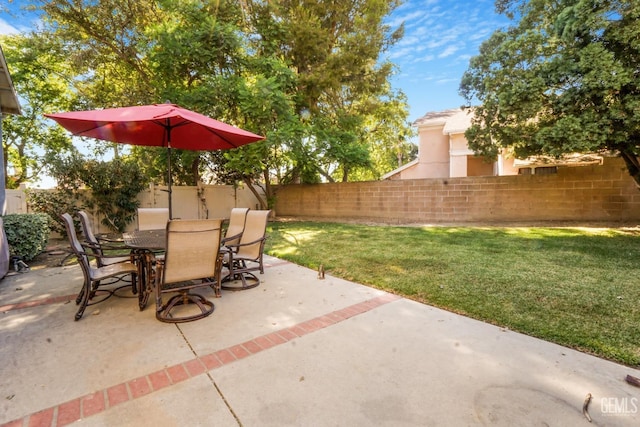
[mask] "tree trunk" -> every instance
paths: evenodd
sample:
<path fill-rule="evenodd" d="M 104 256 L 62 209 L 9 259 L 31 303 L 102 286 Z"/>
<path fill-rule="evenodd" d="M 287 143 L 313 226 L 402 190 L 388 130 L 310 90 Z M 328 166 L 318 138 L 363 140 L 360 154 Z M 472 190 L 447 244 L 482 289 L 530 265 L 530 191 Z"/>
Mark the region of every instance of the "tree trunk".
<path fill-rule="evenodd" d="M 269 177 L 270 177 L 268 169 L 263 169 L 262 171 L 265 184 L 265 192 L 266 200 L 264 201 L 263 208 L 266 209 L 270 209 L 269 202 L 270 200 L 274 200 L 273 188 L 271 185 Z"/>
<path fill-rule="evenodd" d="M 267 202 L 257 190 L 253 184 L 251 179 L 249 178 L 244 178 L 243 180 L 247 186 L 254 195 L 259 202 L 260 204 L 260 208 L 263 209 L 267 209 Z"/>
<path fill-rule="evenodd" d="M 321 168 L 320 167 L 316 167 L 317 171 L 321 174 L 320 175 L 326 178 L 328 182 L 333 183 L 335 182 L 335 179 L 328 173 Z"/>
<path fill-rule="evenodd" d="M 200 161 L 200 156 L 197 156 L 193 161 L 191 165 L 191 170 L 192 178 L 196 186 L 199 181 L 200 183 L 200 175 L 199 171 Z"/>
<path fill-rule="evenodd" d="M 348 182 L 348 180 L 349 168 L 348 168 L 345 166 L 343 166 L 343 171 L 342 182 Z"/>

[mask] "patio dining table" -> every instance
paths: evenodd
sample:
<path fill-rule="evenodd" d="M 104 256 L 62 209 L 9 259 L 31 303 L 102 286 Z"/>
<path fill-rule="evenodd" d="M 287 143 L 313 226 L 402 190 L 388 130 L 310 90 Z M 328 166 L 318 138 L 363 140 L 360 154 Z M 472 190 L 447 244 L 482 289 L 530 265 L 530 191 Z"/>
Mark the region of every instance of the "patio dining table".
<path fill-rule="evenodd" d="M 156 230 L 137 230 L 123 233 L 122 238 L 123 244 L 132 251 L 136 259 L 138 270 L 138 300 L 140 311 L 145 308 L 152 290 L 154 277 L 153 266 L 157 253 L 164 251 L 166 248 L 166 229 L 158 229 Z"/>

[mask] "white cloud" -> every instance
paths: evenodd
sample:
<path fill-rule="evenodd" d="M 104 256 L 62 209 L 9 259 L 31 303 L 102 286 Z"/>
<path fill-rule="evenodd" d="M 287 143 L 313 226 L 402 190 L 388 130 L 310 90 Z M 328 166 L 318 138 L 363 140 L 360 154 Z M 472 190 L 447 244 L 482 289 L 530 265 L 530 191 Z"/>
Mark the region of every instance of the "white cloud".
<path fill-rule="evenodd" d="M 419 56 L 413 59 L 412 62 L 412 63 L 416 63 L 427 62 L 431 61 L 435 59 L 435 56 L 433 55 L 426 55 L 424 56 Z"/>
<path fill-rule="evenodd" d="M 457 78 L 444 78 L 436 81 L 437 84 L 442 85 L 452 83 L 457 83 L 461 80 Z"/>
<path fill-rule="evenodd" d="M 475 41 L 479 40 L 482 41 L 488 38 L 495 30 L 495 29 L 486 28 L 484 29 L 479 29 L 475 32 L 470 34 L 469 36 L 469 40 Z"/>
<path fill-rule="evenodd" d="M 401 15 L 390 21 L 386 23 L 393 27 L 397 27 L 404 23 L 405 23 L 405 26 L 410 25 L 415 25 L 415 22 L 421 20 L 425 12 L 416 10 L 409 13 L 405 15 Z"/>
<path fill-rule="evenodd" d="M 408 46 L 400 49 L 395 49 L 387 56 L 391 59 L 405 59 L 410 56 L 412 57 L 415 52 L 415 48 L 412 46 Z"/>
<path fill-rule="evenodd" d="M 403 48 L 407 46 L 413 46 L 420 43 L 421 41 L 421 37 L 417 34 L 413 34 L 405 35 L 402 40 L 395 45 L 396 47 Z"/>
<path fill-rule="evenodd" d="M 461 49 L 457 46 L 447 46 L 445 50 L 438 55 L 438 58 L 446 58 L 453 55 L 456 52 Z"/>

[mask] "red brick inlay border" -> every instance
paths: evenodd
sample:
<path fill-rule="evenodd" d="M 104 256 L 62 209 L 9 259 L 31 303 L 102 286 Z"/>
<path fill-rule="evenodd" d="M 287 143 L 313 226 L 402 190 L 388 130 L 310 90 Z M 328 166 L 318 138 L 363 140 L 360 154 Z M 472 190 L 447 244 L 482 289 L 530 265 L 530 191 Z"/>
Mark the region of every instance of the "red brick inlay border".
<path fill-rule="evenodd" d="M 0 427 L 59 427 L 67 425 L 82 418 L 97 414 L 122 403 L 127 402 L 220 367 L 319 330 L 341 322 L 351 317 L 365 313 L 402 297 L 391 294 L 384 295 L 356 304 L 256 338 L 252 340 L 223 349 L 149 374 L 81 397 L 0 425 Z"/>
<path fill-rule="evenodd" d="M 65 303 L 76 299 L 76 295 L 67 295 L 63 296 L 52 297 L 44 299 L 27 301 L 4 305 L 5 306 L 0 306 L 0 312 L 7 312 L 9 311 L 27 308 L 64 302 Z"/>

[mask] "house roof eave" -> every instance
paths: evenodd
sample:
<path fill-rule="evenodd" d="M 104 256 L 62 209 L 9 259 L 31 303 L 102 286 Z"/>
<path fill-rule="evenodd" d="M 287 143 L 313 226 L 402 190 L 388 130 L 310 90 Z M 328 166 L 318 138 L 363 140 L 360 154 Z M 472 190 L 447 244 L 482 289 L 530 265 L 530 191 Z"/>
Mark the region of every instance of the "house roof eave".
<path fill-rule="evenodd" d="M 455 109 L 451 109 L 435 112 L 429 112 L 420 118 L 414 121 L 412 125 L 419 128 L 433 127 L 445 125 L 450 118 L 454 115 L 461 111 L 458 107 Z"/>
<path fill-rule="evenodd" d="M 397 174 L 414 166 L 418 164 L 419 163 L 419 159 L 417 158 L 406 164 L 383 175 L 380 179 L 381 180 L 386 180 Z"/>
<path fill-rule="evenodd" d="M 0 47 L 0 114 L 9 114 L 20 115 L 22 114 L 19 102 L 8 68 L 1 46 Z"/>

